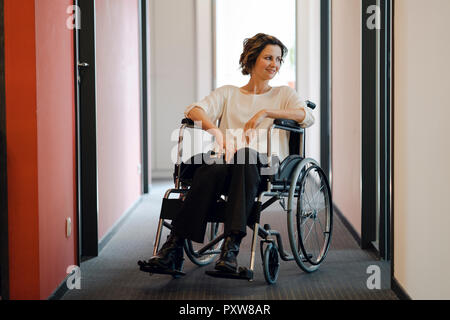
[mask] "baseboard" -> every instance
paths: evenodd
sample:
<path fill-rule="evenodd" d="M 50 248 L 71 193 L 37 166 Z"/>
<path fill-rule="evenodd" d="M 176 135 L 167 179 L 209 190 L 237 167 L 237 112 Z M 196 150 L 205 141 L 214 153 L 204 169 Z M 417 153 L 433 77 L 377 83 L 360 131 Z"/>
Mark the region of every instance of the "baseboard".
<path fill-rule="evenodd" d="M 359 234 L 355 229 L 353 226 L 347 219 L 340 210 L 334 203 L 333 206 L 334 211 L 340 219 L 344 225 L 358 244 L 360 247 L 361 245 L 361 238 Z"/>
<path fill-rule="evenodd" d="M 99 254 L 102 250 L 119 230 L 123 225 L 129 217 L 134 210 L 139 204 L 142 200 L 142 195 L 134 202 L 125 212 L 107 233 L 99 242 L 98 246 Z M 69 290 L 67 286 L 67 280 L 70 275 L 67 275 L 65 278 L 56 289 L 48 298 L 48 300 L 60 300 Z"/>
<path fill-rule="evenodd" d="M 125 212 L 119 219 L 102 238 L 99 242 L 98 247 L 98 249 L 99 255 L 102 250 L 123 225 L 129 217 L 134 210 L 139 204 L 142 200 L 142 195 L 141 195 L 138 200 L 135 201 Z"/>
<path fill-rule="evenodd" d="M 407 293 L 405 290 L 394 277 L 391 277 L 391 289 L 397 296 L 400 300 L 412 300 L 412 299 Z"/>
<path fill-rule="evenodd" d="M 61 300 L 64 295 L 68 292 L 67 281 L 70 274 L 68 274 L 56 289 L 48 298 L 48 300 Z"/>

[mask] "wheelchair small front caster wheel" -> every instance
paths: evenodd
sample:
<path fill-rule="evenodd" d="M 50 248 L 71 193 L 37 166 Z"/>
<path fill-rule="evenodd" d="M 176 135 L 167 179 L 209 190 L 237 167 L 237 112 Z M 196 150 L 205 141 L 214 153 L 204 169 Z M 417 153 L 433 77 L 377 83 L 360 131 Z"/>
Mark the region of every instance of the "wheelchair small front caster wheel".
<path fill-rule="evenodd" d="M 273 243 L 269 243 L 264 251 L 263 262 L 264 275 L 265 279 L 268 284 L 275 284 L 277 280 L 280 266 L 278 249 L 276 247 Z"/>

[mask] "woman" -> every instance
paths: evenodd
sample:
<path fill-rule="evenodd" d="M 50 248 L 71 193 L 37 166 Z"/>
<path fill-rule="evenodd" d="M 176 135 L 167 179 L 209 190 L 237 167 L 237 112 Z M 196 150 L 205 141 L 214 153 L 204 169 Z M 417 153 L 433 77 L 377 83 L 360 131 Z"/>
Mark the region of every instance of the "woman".
<path fill-rule="evenodd" d="M 146 263 L 150 266 L 171 271 L 181 268 L 183 257 L 183 245 L 185 238 L 198 242 L 203 242 L 206 226 L 206 218 L 221 194 L 227 194 L 224 228 L 226 238 L 215 269 L 226 272 L 237 272 L 237 257 L 241 240 L 246 234 L 247 221 L 251 213 L 260 182 L 261 176 L 260 168 L 259 155 L 266 153 L 266 131 L 276 118 L 291 119 L 297 121 L 303 128 L 314 124 L 314 116 L 292 88 L 286 86 L 272 87 L 268 83 L 277 75 L 288 49 L 275 37 L 260 33 L 244 41 L 244 49 L 239 60 L 243 75 L 250 75 L 250 80 L 244 87 L 224 86 L 215 90 L 201 101 L 188 106 L 185 112 L 186 117 L 196 122 L 201 122 L 202 128 L 214 136 L 217 144 L 225 156 L 225 164 L 205 164 L 196 170 L 191 188 L 186 197 L 182 210 L 176 219 L 172 221 L 173 229 L 168 239 L 155 256 Z M 274 144 L 279 159 L 283 159 L 289 155 L 288 137 L 285 132 L 279 132 L 278 141 Z M 220 118 L 220 127 L 214 125 Z"/>

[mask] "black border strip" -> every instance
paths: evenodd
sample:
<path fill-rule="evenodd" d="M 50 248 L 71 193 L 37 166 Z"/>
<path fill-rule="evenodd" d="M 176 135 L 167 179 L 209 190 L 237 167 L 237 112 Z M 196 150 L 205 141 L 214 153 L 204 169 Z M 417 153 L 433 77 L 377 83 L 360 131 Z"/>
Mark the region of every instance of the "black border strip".
<path fill-rule="evenodd" d="M 8 210 L 7 177 L 7 170 L 6 125 L 6 112 L 5 89 L 5 54 L 4 50 L 5 46 L 4 38 L 4 0 L 0 0 L 0 277 L 1 297 L 5 300 L 9 299 L 9 250 L 8 227 Z"/>

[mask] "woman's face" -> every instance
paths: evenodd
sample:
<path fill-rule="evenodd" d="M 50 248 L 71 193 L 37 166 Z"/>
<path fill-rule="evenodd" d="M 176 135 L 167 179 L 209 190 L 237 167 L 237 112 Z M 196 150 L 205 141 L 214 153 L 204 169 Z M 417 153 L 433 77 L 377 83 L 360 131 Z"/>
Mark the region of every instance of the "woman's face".
<path fill-rule="evenodd" d="M 256 77 L 262 80 L 272 80 L 279 70 L 281 65 L 282 57 L 282 53 L 281 48 L 277 45 L 267 45 L 260 54 L 257 59 L 251 73 L 251 77 Z"/>

